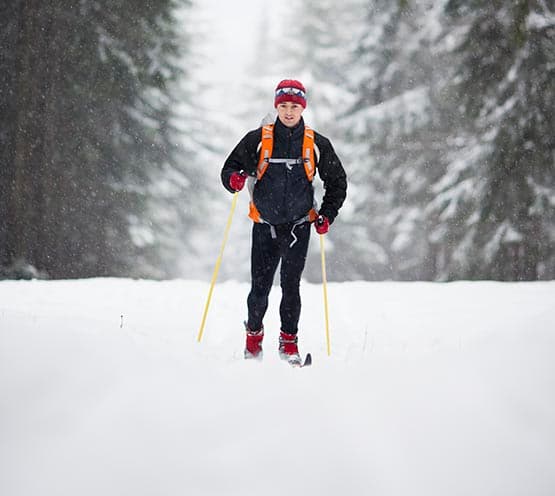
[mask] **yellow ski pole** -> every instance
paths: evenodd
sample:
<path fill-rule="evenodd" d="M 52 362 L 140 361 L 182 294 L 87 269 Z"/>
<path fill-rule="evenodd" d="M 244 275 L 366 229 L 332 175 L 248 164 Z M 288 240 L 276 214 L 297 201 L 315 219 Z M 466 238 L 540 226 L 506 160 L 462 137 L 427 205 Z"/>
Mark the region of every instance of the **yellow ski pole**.
<path fill-rule="evenodd" d="M 321 257 L 322 275 L 323 291 L 324 303 L 325 321 L 325 325 L 327 348 L 327 353 L 329 357 L 331 355 L 330 338 L 329 326 L 328 307 L 327 288 L 326 265 L 325 260 L 324 239 L 324 235 L 320 235 L 320 245 Z"/>
<path fill-rule="evenodd" d="M 231 210 L 229 214 L 221 247 L 214 269 L 206 303 L 205 306 L 201 324 L 198 334 L 197 340 L 200 344 L 203 335 L 205 323 L 212 294 L 222 260 L 225 247 L 228 237 L 234 212 L 236 207 L 238 196 L 238 192 L 234 192 L 231 208 Z"/>

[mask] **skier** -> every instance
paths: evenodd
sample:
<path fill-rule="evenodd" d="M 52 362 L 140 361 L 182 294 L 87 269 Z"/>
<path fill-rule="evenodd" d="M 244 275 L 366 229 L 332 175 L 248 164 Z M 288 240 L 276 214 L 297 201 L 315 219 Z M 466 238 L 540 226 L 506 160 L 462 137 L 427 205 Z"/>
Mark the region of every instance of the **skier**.
<path fill-rule="evenodd" d="M 314 223 L 317 234 L 325 235 L 345 200 L 347 187 L 346 173 L 329 140 L 305 125 L 302 114 L 306 106 L 306 91 L 302 83 L 296 80 L 287 79 L 280 81 L 275 90 L 274 106 L 277 110 L 276 122 L 248 132 L 235 147 L 224 163 L 221 173 L 222 183 L 227 190 L 234 193 L 242 190 L 248 178 L 251 197 L 249 216 L 253 221 L 251 253 L 251 289 L 247 299 L 248 319 L 245 323 L 246 339 L 245 358 L 261 358 L 264 333 L 263 319 L 267 309 L 269 296 L 277 266 L 281 260 L 280 279 L 282 294 L 280 306 L 281 331 L 279 338 L 279 356 L 293 365 L 301 365 L 297 336 L 301 305 L 299 286 L 306 259 L 310 234 L 310 224 Z M 312 180 L 316 169 L 323 183 L 325 191 L 320 209 L 316 210 Z"/>

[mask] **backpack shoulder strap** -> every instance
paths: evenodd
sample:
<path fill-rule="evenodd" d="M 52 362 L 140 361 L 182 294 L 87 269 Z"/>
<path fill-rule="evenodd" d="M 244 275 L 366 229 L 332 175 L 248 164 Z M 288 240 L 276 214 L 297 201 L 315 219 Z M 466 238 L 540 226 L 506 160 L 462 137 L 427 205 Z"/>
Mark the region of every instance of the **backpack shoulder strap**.
<path fill-rule="evenodd" d="M 273 150 L 273 124 L 263 125 L 261 132 L 261 141 L 259 145 L 260 154 L 257 169 L 257 179 L 260 180 L 266 171 Z"/>
<path fill-rule="evenodd" d="M 314 176 L 316 164 L 315 157 L 315 153 L 314 132 L 311 128 L 305 125 L 304 135 L 302 148 L 303 152 L 303 160 L 306 174 L 309 181 L 312 181 Z"/>

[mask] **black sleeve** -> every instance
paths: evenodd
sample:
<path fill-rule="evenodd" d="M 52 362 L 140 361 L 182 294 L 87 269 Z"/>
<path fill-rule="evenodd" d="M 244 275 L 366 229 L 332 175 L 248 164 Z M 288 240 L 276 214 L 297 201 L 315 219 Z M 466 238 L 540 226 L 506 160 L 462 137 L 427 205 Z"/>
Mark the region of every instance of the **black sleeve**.
<path fill-rule="evenodd" d="M 256 175 L 256 170 L 258 163 L 258 154 L 257 149 L 261 136 L 261 128 L 247 133 L 235 147 L 225 161 L 221 171 L 221 180 L 224 187 L 232 193 L 236 192 L 229 186 L 229 179 L 233 172 L 238 172 L 243 171 L 250 175 Z"/>
<path fill-rule="evenodd" d="M 323 198 L 319 213 L 327 217 L 332 224 L 346 198 L 347 186 L 347 180 L 346 173 L 342 165 L 340 160 L 336 154 L 330 141 L 326 138 L 316 132 L 315 143 L 320 152 L 320 156 L 317 167 L 319 175 L 323 182 L 325 192 Z"/>

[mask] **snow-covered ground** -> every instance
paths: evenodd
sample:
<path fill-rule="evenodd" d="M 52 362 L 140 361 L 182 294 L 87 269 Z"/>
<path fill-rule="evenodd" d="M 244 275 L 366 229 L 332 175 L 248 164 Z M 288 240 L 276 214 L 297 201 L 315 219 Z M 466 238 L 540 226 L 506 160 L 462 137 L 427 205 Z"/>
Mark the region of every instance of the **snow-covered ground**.
<path fill-rule="evenodd" d="M 3 496 L 250 495 L 454 495 L 553 496 L 555 486 L 555 282 L 506 284 L 488 282 L 430 283 L 329 283 L 331 357 L 327 357 L 321 286 L 304 283 L 300 342 L 302 351 L 312 351 L 315 365 L 306 369 L 292 369 L 277 358 L 279 288 L 274 288 L 266 326 L 265 358 L 262 363 L 242 360 L 243 325 L 248 284 L 227 281 L 216 286 L 202 342 L 196 340 L 209 282 L 93 279 L 73 281 L 0 281 L 0 492 Z"/>

